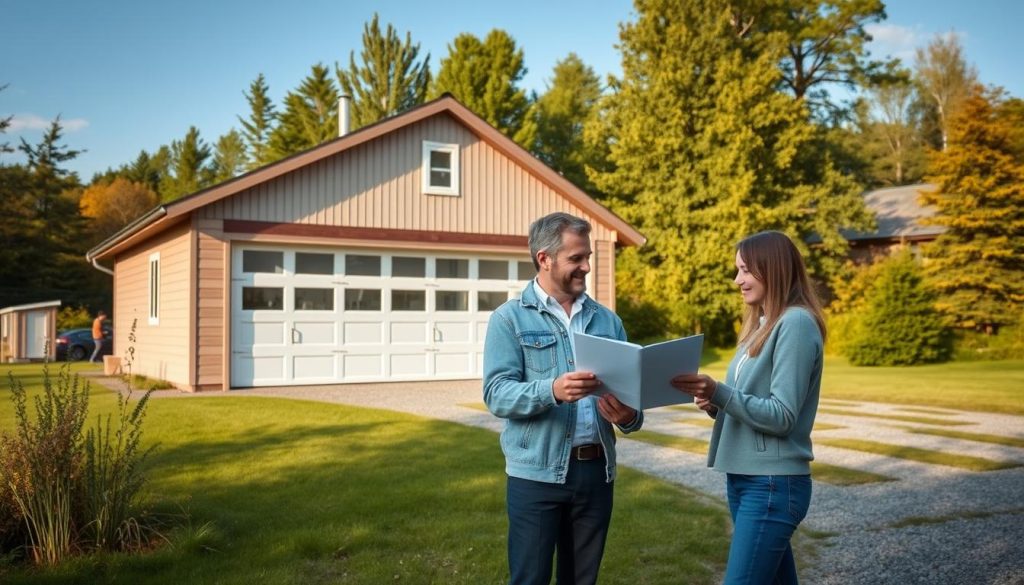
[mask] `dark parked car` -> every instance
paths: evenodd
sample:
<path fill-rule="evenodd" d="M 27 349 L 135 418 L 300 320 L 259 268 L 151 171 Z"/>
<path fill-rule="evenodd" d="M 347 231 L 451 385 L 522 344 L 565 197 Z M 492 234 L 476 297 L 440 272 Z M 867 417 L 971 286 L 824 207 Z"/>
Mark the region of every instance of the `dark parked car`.
<path fill-rule="evenodd" d="M 94 343 L 91 328 L 78 328 L 63 331 L 58 333 L 56 343 L 56 361 L 61 362 L 67 360 L 77 361 L 89 358 L 94 350 Z M 98 357 L 111 354 L 113 349 L 112 332 L 110 328 L 104 327 L 104 340 L 102 349 Z"/>

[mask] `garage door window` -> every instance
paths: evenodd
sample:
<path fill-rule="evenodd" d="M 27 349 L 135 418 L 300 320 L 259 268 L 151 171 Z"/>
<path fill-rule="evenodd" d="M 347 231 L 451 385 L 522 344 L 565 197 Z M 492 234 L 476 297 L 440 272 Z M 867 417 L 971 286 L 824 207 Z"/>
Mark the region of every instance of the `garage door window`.
<path fill-rule="evenodd" d="M 347 275 L 381 276 L 381 260 L 380 256 L 358 255 L 348 254 L 346 257 L 346 264 L 345 271 Z"/>
<path fill-rule="evenodd" d="M 479 279 L 502 280 L 508 280 L 508 267 L 509 263 L 507 261 L 479 260 Z"/>
<path fill-rule="evenodd" d="M 496 309 L 508 299 L 508 295 L 505 291 L 500 292 L 490 291 L 478 291 L 478 311 L 492 311 Z"/>
<path fill-rule="evenodd" d="M 426 273 L 425 269 L 426 263 L 425 258 L 395 256 L 392 259 L 392 276 L 399 277 L 424 277 Z"/>
<path fill-rule="evenodd" d="M 469 261 L 466 259 L 436 259 L 436 278 L 452 278 L 467 279 L 469 276 Z"/>
<path fill-rule="evenodd" d="M 436 291 L 435 301 L 436 311 L 468 311 L 468 291 Z"/>
<path fill-rule="evenodd" d="M 392 311 L 425 311 L 425 290 L 392 290 Z"/>
<path fill-rule="evenodd" d="M 532 262 L 523 262 L 521 261 L 517 263 L 517 280 L 528 280 L 533 279 L 536 275 L 536 270 Z"/>
<path fill-rule="evenodd" d="M 332 311 L 334 307 L 333 289 L 327 288 L 295 288 L 294 310 L 321 310 Z"/>
<path fill-rule="evenodd" d="M 283 310 L 283 288 L 277 287 L 243 287 L 243 293 L 242 306 L 243 310 Z"/>
<path fill-rule="evenodd" d="M 248 273 L 283 273 L 283 260 L 284 256 L 283 252 L 277 251 L 268 251 L 244 250 L 242 256 L 243 272 Z"/>
<path fill-rule="evenodd" d="M 381 311 L 381 290 L 377 289 L 346 289 L 344 292 L 344 306 L 346 311 Z"/>
<path fill-rule="evenodd" d="M 329 275 L 334 273 L 334 254 L 307 253 L 298 252 L 296 255 L 296 274 L 314 274 Z"/>

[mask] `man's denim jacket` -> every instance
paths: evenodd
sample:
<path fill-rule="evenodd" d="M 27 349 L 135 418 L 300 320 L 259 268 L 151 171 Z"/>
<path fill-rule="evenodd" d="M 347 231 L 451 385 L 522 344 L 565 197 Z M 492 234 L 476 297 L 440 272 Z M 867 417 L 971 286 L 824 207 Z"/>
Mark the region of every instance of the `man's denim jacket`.
<path fill-rule="evenodd" d="M 568 333 L 560 320 L 539 303 L 532 280 L 525 288 L 520 299 L 510 300 L 497 309 L 489 319 L 484 352 L 484 402 L 494 415 L 507 420 L 500 441 L 506 460 L 506 471 L 509 476 L 550 483 L 565 483 L 577 413 L 577 403 L 556 403 L 552 390 L 554 379 L 576 368 Z M 620 318 L 588 297 L 584 302 L 581 316 L 586 334 L 624 340 L 626 335 Z M 615 479 L 615 434 L 611 424 L 598 414 L 598 432 L 606 457 L 606 474 L 608 483 Z M 643 414 L 638 410 L 636 419 L 620 429 L 626 434 L 642 427 Z"/>

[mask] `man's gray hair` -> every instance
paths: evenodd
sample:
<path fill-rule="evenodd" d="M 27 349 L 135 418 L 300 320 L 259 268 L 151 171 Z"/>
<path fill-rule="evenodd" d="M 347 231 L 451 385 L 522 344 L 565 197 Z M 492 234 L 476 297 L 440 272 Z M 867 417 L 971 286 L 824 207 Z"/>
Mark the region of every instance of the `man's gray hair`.
<path fill-rule="evenodd" d="M 534 221 L 529 228 L 529 243 L 532 260 L 536 270 L 541 270 L 537 257 L 538 253 L 543 251 L 552 256 L 556 256 L 562 247 L 562 233 L 567 230 L 584 237 L 589 236 L 591 229 L 591 225 L 587 220 L 562 212 L 555 212 Z"/>

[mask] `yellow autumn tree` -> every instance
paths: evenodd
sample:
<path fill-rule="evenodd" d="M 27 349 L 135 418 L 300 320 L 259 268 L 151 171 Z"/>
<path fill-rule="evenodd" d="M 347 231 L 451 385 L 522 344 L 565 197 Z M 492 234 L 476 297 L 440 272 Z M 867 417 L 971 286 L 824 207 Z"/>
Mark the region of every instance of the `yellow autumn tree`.
<path fill-rule="evenodd" d="M 153 190 L 144 184 L 133 182 L 123 178 L 116 178 L 112 182 L 95 184 L 87 188 L 82 194 L 79 204 L 83 216 L 87 217 L 93 226 L 93 233 L 101 239 L 104 239 L 154 207 L 158 202 L 158 196 Z"/>

